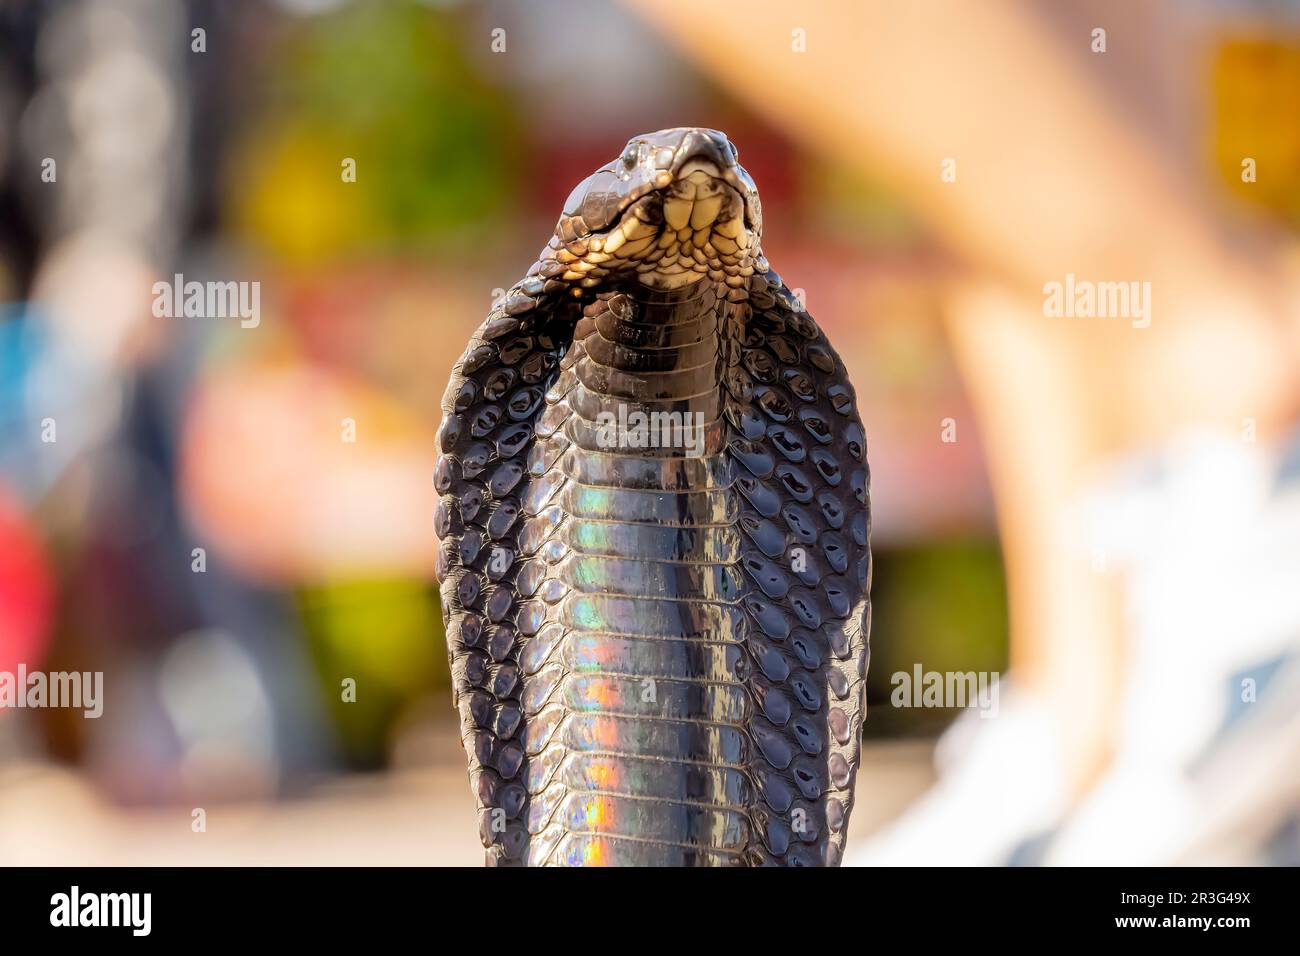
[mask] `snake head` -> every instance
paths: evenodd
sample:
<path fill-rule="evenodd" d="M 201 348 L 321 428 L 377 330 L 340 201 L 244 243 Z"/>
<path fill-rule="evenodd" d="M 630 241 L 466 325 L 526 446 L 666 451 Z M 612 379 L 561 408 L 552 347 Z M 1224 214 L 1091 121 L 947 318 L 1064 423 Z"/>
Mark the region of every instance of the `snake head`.
<path fill-rule="evenodd" d="M 632 137 L 619 157 L 597 170 L 573 189 L 541 261 L 554 260 L 547 272 L 571 284 L 575 295 L 631 279 L 655 289 L 678 289 L 708 277 L 737 289 L 748 285 L 748 277 L 765 266 L 760 250 L 762 216 L 757 187 L 738 161 L 738 150 L 723 133 L 712 129 L 682 127 Z"/>

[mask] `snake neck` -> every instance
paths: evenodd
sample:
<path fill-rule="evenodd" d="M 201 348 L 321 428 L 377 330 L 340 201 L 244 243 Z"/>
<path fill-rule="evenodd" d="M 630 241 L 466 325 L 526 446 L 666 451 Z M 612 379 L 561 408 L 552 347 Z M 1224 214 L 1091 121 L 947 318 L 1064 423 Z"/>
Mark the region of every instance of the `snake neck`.
<path fill-rule="evenodd" d="M 579 441 L 592 451 L 655 457 L 698 457 L 718 453 L 723 443 L 721 386 L 733 338 L 728 332 L 738 320 L 738 306 L 727 301 L 725 286 L 706 280 L 679 290 L 655 290 L 638 284 L 600 294 L 585 310 L 574 337 L 578 344 L 565 371 L 586 399 L 581 416 L 594 425 L 593 442 Z"/>
<path fill-rule="evenodd" d="M 747 745 L 740 725 L 747 711 L 741 596 L 739 509 L 722 426 L 723 385 L 738 307 L 712 284 L 684 290 L 614 289 L 586 305 L 558 380 L 549 393 L 534 457 L 540 472 L 522 505 L 527 524 L 519 539 L 525 562 L 517 587 L 531 598 L 518 622 L 521 632 L 536 636 L 521 657 L 528 728 L 528 859 L 533 863 L 722 864 L 739 861 L 747 842 Z"/>

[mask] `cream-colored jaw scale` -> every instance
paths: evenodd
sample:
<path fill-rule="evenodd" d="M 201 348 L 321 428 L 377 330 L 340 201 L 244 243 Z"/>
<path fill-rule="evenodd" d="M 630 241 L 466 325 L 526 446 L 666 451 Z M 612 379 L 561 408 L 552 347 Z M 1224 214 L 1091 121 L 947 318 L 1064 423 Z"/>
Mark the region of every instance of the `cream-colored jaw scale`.
<path fill-rule="evenodd" d="M 574 191 L 544 257 L 555 259 L 565 267 L 557 278 L 572 283 L 575 294 L 600 287 L 615 278 L 633 278 L 654 289 L 677 289 L 708 278 L 738 290 L 747 287 L 749 277 L 767 268 L 759 250 L 761 215 L 756 188 L 745 170 L 736 163 L 736 151 L 721 132 L 679 128 L 632 139 L 620 159 L 600 169 Z M 605 216 L 613 219 L 607 229 L 590 228 Z"/>

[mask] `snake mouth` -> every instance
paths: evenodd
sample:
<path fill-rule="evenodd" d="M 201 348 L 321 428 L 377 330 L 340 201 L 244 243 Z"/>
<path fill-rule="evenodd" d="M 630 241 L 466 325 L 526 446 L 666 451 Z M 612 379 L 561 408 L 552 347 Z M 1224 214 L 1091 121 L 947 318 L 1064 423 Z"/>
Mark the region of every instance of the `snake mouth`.
<path fill-rule="evenodd" d="M 571 192 L 546 255 L 565 267 L 557 278 L 575 283 L 574 294 L 626 276 L 658 288 L 676 288 L 706 277 L 740 289 L 757 268 L 766 268 L 759 247 L 763 221 L 756 189 L 748 173 L 738 163 L 737 149 L 718 132 L 699 129 L 675 129 L 632 139 L 620 158 L 592 174 Z"/>
<path fill-rule="evenodd" d="M 751 210 L 745 200 L 747 187 L 732 167 L 723 167 L 708 158 L 690 157 L 671 170 L 660 170 L 655 180 L 634 191 L 624 199 L 618 218 L 608 229 L 593 231 L 587 238 L 607 237 L 634 217 L 656 226 L 665 222 L 673 229 L 680 232 L 688 226 L 697 232 L 720 220 L 736 220 L 738 229 L 726 233 L 734 238 L 741 231 L 756 232 Z"/>
<path fill-rule="evenodd" d="M 715 179 L 723 179 L 723 173 L 717 163 L 708 159 L 697 157 L 692 157 L 683 163 L 676 175 L 679 179 L 687 177 L 693 173 L 698 172 Z"/>
<path fill-rule="evenodd" d="M 689 184 L 701 198 L 728 193 L 735 197 L 744 227 L 752 232 L 755 228 L 750 209 L 744 199 L 748 192 L 747 186 L 737 173 L 734 164 L 720 163 L 708 157 L 693 155 L 678 163 L 672 174 L 672 179 L 667 187 L 669 199 L 681 195 L 673 190 L 688 191 L 683 184 Z"/>
<path fill-rule="evenodd" d="M 718 176 L 706 169 L 713 164 L 695 162 L 688 173 L 679 176 L 663 193 L 663 211 L 666 227 L 680 234 L 679 238 L 684 241 L 691 238 L 691 233 L 712 229 L 719 221 L 734 220 L 743 215 L 743 203 L 738 192 Z"/>
<path fill-rule="evenodd" d="M 758 244 L 748 224 L 743 196 L 722 177 L 714 164 L 695 160 L 666 186 L 652 191 L 633 202 L 622 215 L 618 223 L 592 243 L 601 266 L 634 270 L 642 283 L 661 288 L 676 288 L 709 276 L 719 280 L 747 269 Z"/>

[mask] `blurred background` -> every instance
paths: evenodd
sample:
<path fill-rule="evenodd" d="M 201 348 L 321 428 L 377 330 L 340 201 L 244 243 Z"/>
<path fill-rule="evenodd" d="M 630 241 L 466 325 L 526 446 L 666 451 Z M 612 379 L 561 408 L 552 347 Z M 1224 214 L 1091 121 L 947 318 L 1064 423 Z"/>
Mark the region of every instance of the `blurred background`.
<path fill-rule="evenodd" d="M 1293 452 L 1300 289 L 1292 249 L 1300 216 L 1300 10 L 1285 2 L 1014 4 L 665 3 L 280 0 L 5 0 L 0 3 L 0 669 L 103 671 L 106 707 L 97 721 L 68 710 L 0 711 L 0 863 L 480 863 L 481 856 L 450 690 L 433 567 L 434 441 L 448 369 L 493 302 L 534 261 L 570 188 L 638 132 L 691 124 L 726 130 L 762 192 L 767 256 L 825 329 L 851 370 L 871 446 L 874 556 L 871 700 L 849 862 L 1300 862 L 1297 648 L 1300 644 L 1300 456 Z M 1153 323 L 1045 317 L 1042 286 L 1066 276 L 1153 282 Z M 892 676 L 914 669 L 1002 674 L 999 713 L 984 719 L 956 709 L 891 706 Z M 260 323 L 154 315 L 152 285 L 184 279 L 260 282 Z"/>

